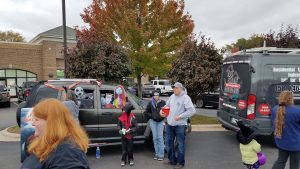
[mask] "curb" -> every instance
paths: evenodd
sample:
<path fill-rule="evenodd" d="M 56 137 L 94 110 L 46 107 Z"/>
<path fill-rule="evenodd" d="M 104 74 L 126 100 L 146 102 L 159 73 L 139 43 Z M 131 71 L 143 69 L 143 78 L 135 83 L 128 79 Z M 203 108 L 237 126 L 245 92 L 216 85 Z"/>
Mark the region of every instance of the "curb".
<path fill-rule="evenodd" d="M 221 124 L 201 124 L 199 125 L 192 125 L 192 131 L 201 132 L 209 132 L 213 131 L 211 132 L 218 131 L 228 131 L 222 127 Z"/>
<path fill-rule="evenodd" d="M 6 130 L 9 128 L 7 128 L 1 131 L 0 132 L 0 142 L 19 142 L 20 140 L 20 134 L 11 133 Z"/>

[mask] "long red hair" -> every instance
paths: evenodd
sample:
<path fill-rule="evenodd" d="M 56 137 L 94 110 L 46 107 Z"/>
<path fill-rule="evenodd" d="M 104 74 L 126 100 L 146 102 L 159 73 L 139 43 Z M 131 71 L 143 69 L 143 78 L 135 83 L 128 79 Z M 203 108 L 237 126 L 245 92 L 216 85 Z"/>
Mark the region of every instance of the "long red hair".
<path fill-rule="evenodd" d="M 56 149 L 58 145 L 66 139 L 70 139 L 79 146 L 82 151 L 86 152 L 88 147 L 88 137 L 84 130 L 77 124 L 73 117 L 71 112 L 65 107 L 63 103 L 58 100 L 54 99 L 47 99 L 42 101 L 36 105 L 33 109 L 33 115 L 38 118 L 46 120 L 46 124 L 44 132 L 42 136 L 34 138 L 30 144 L 28 148 L 28 152 L 35 155 L 39 158 L 41 162 L 48 158 L 49 154 Z"/>

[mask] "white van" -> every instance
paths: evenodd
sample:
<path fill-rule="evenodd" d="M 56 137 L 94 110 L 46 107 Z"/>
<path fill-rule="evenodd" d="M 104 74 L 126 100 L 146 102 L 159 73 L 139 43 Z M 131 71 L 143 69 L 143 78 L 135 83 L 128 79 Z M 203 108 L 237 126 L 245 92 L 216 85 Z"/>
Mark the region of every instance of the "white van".
<path fill-rule="evenodd" d="M 151 82 L 154 86 L 156 91 L 157 90 L 160 94 L 168 94 L 169 96 L 173 94 L 173 90 L 171 85 L 169 81 L 170 80 L 151 80 Z"/>

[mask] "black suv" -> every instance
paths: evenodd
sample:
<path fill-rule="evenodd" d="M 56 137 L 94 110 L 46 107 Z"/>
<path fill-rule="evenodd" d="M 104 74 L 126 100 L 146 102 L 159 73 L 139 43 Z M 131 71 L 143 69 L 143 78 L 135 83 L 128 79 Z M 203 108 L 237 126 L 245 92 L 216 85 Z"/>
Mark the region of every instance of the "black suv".
<path fill-rule="evenodd" d="M 10 96 L 9 89 L 7 89 L 7 88 L 4 84 L 0 83 L 0 104 L 4 104 L 5 106 L 10 107 L 10 98 L 11 98 Z"/>
<path fill-rule="evenodd" d="M 38 81 L 26 81 L 28 82 L 23 82 L 21 86 L 19 87 L 18 96 L 18 101 L 19 103 L 23 101 L 27 101 L 26 100 L 30 93 L 30 91 L 35 85 L 39 83 Z"/>
<path fill-rule="evenodd" d="M 20 125 L 20 116 L 21 108 L 28 108 L 33 107 L 41 100 L 47 98 L 55 98 L 61 101 L 66 91 L 60 89 L 65 86 L 71 87 L 71 90 L 76 90 L 75 93 L 82 93 L 84 96 L 79 99 L 80 105 L 79 120 L 81 125 L 89 135 L 90 142 L 90 146 L 95 146 L 98 142 L 102 145 L 115 145 L 120 144 L 120 138 L 117 126 L 118 116 L 122 115 L 122 111 L 123 110 L 103 105 L 104 100 L 113 96 L 115 87 L 114 85 L 100 84 L 97 80 L 54 80 L 39 84 L 33 87 L 31 93 L 26 102 L 22 102 L 19 106 L 17 112 L 17 120 Z M 143 142 L 149 138 L 150 138 L 151 132 L 150 128 L 148 125 L 148 120 L 144 114 L 143 105 L 145 105 L 144 101 L 129 92 L 125 91 L 127 96 L 126 101 L 134 106 L 135 110 L 133 110 L 138 122 L 139 127 L 135 138 L 135 142 Z"/>

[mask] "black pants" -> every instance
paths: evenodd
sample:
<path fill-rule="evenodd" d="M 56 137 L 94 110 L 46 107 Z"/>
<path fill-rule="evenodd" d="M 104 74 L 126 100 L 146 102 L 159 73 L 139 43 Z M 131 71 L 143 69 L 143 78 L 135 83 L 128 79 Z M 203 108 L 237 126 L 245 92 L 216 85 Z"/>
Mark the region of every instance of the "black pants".
<path fill-rule="evenodd" d="M 280 149 L 279 150 L 278 154 L 278 158 L 277 160 L 274 164 L 272 168 L 273 169 L 284 169 L 287 161 L 290 156 L 290 169 L 300 169 L 300 151 L 292 152 Z"/>
<path fill-rule="evenodd" d="M 123 136 L 121 140 L 122 142 L 122 159 L 120 160 L 127 162 L 127 160 L 129 161 L 133 160 L 133 139 L 128 139 L 124 137 Z"/>

